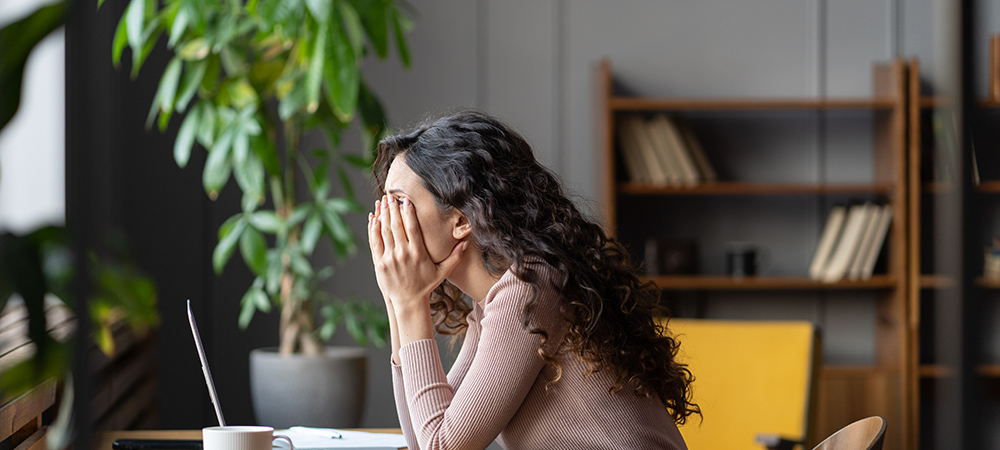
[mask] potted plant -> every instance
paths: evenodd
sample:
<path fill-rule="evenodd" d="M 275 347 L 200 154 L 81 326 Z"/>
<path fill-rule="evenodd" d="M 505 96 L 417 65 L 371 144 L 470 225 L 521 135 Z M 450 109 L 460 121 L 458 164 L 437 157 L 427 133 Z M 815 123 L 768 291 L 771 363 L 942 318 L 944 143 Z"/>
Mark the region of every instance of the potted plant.
<path fill-rule="evenodd" d="M 309 260 L 319 242 L 328 237 L 340 259 L 356 252 L 355 237 L 342 216 L 365 209 L 355 200 L 347 172 L 352 168 L 370 171 L 374 146 L 385 132 L 383 107 L 363 80 L 360 67 L 369 52 L 386 59 L 392 37 L 403 65 L 410 65 L 404 34 L 412 24 L 394 0 L 130 0 L 120 19 L 113 42 L 113 61 L 117 68 L 125 48 L 130 48 L 133 78 L 162 36 L 174 54 L 164 69 L 146 122 L 164 131 L 174 115 L 185 113 L 173 146 L 177 166 L 186 167 L 196 143 L 208 152 L 201 181 L 208 196 L 214 200 L 232 176 L 240 190 L 242 210 L 221 224 L 211 263 L 219 275 L 237 248 L 255 277 L 242 299 L 239 326 L 246 328 L 256 311 L 280 310 L 279 346 L 277 352 L 254 351 L 251 356 L 251 382 L 258 421 L 279 427 L 294 425 L 357 426 L 357 420 L 338 415 L 319 420 L 319 414 L 347 400 L 316 400 L 315 393 L 295 394 L 289 390 L 309 383 L 350 394 L 363 393 L 364 387 L 341 388 L 343 378 L 364 379 L 364 363 L 356 351 L 348 352 L 350 362 L 319 363 L 328 367 L 360 367 L 361 375 L 337 375 L 332 381 L 314 381 L 307 378 L 326 369 L 304 369 L 299 365 L 337 353 L 322 346 L 341 322 L 360 345 L 383 345 L 389 328 L 384 309 L 367 301 L 335 299 L 317 289 L 317 285 L 332 274 L 332 267 L 317 267 Z M 365 149 L 355 153 L 338 149 L 341 133 L 358 118 Z M 321 131 L 328 145 L 317 149 L 302 149 L 304 134 Z M 345 196 L 331 195 L 331 177 L 340 181 Z M 282 383 L 254 380 L 266 373 L 285 378 Z M 323 410 L 312 411 L 302 402 L 310 400 Z M 295 383 L 287 383 L 288 373 L 294 374 Z M 272 386 L 279 390 L 269 394 L 263 390 Z M 357 413 L 362 405 L 346 406 Z M 303 420 L 289 415 L 299 411 Z"/>

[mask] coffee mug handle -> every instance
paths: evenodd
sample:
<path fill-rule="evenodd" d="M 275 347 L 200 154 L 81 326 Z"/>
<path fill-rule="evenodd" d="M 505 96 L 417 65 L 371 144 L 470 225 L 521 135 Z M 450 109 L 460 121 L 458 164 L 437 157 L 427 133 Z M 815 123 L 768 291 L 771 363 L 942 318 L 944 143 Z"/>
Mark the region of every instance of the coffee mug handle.
<path fill-rule="evenodd" d="M 291 439 L 285 435 L 281 435 L 275 434 L 273 437 L 272 441 L 277 439 L 281 439 L 286 440 L 289 444 L 289 450 L 294 450 L 294 446 Z"/>

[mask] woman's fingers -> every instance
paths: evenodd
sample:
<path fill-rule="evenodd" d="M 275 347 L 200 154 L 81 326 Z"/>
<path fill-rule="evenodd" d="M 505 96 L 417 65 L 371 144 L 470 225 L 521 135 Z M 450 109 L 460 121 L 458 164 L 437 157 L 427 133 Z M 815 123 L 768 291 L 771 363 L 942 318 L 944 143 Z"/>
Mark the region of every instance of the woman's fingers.
<path fill-rule="evenodd" d="M 382 241 L 378 216 L 374 213 L 369 213 L 368 232 L 368 237 L 373 259 L 380 257 L 384 250 Z M 375 208 L 376 214 L 379 210 L 379 202 L 375 201 Z"/>
<path fill-rule="evenodd" d="M 403 222 L 400 216 L 400 201 L 394 197 L 389 196 L 387 200 L 390 223 L 390 227 L 395 245 L 405 246 L 408 241 L 408 237 L 403 227 Z"/>
<path fill-rule="evenodd" d="M 378 219 L 380 226 L 380 230 L 383 243 L 384 249 L 392 249 L 395 244 L 390 226 L 391 219 L 392 219 L 388 211 L 389 204 L 385 196 L 380 205 L 380 215 Z"/>
<path fill-rule="evenodd" d="M 418 248 L 424 249 L 424 244 L 422 240 L 422 235 L 414 207 L 408 199 L 404 198 L 401 202 L 400 213 L 402 225 L 409 243 Z"/>

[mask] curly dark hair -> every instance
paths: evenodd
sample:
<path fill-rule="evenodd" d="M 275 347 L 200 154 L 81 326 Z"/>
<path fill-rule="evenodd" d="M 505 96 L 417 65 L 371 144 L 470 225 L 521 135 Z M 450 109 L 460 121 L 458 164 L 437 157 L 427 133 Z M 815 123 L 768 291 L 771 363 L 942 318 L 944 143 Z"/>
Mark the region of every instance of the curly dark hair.
<path fill-rule="evenodd" d="M 475 244 L 481 249 L 484 266 L 496 277 L 509 269 L 532 287 L 534 293 L 526 305 L 521 322 L 526 329 L 543 337 L 539 355 L 557 370 L 556 383 L 561 376 L 562 367 L 553 355 L 567 348 L 589 365 L 588 374 L 608 369 L 614 380 L 610 395 L 629 387 L 639 396 L 659 397 L 677 423 L 683 424 L 690 414 L 700 414 L 700 408 L 691 401 L 692 373 L 675 359 L 680 345 L 656 319 L 668 317 L 668 311 L 659 304 L 659 292 L 651 282 L 641 282 L 632 259 L 621 244 L 605 234 L 601 227 L 585 218 L 564 193 L 555 175 L 537 162 L 528 143 L 513 129 L 491 116 L 473 111 L 464 111 L 426 123 L 411 132 L 386 138 L 378 144 L 374 173 L 380 197 L 392 160 L 403 155 L 409 168 L 418 175 L 443 212 L 455 207 L 469 219 Z M 561 299 L 560 310 L 567 325 L 564 339 L 555 346 L 546 346 L 547 331 L 531 327 L 529 319 L 537 301 L 542 277 L 532 261 L 543 261 L 554 269 L 558 278 L 550 281 Z M 437 332 L 453 334 L 464 330 L 470 309 L 457 288 L 446 281 L 431 294 L 431 306 Z"/>

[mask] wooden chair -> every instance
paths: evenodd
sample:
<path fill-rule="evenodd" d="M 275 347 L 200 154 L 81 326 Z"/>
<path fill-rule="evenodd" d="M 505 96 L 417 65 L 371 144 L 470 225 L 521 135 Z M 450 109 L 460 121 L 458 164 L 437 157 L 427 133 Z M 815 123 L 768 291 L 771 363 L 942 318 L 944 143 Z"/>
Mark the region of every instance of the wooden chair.
<path fill-rule="evenodd" d="M 852 423 L 839 430 L 817 445 L 813 450 L 881 450 L 883 443 L 887 424 L 886 420 L 878 416 L 872 416 Z"/>
<path fill-rule="evenodd" d="M 679 360 L 688 365 L 695 378 L 692 386 L 693 400 L 702 409 L 702 418 L 692 417 L 679 429 L 689 448 L 724 449 L 761 449 L 761 443 L 770 448 L 789 449 L 799 446 L 803 449 L 812 436 L 818 369 L 821 348 L 818 330 L 810 321 L 737 321 L 686 319 L 671 319 L 667 330 L 680 341 Z"/>

